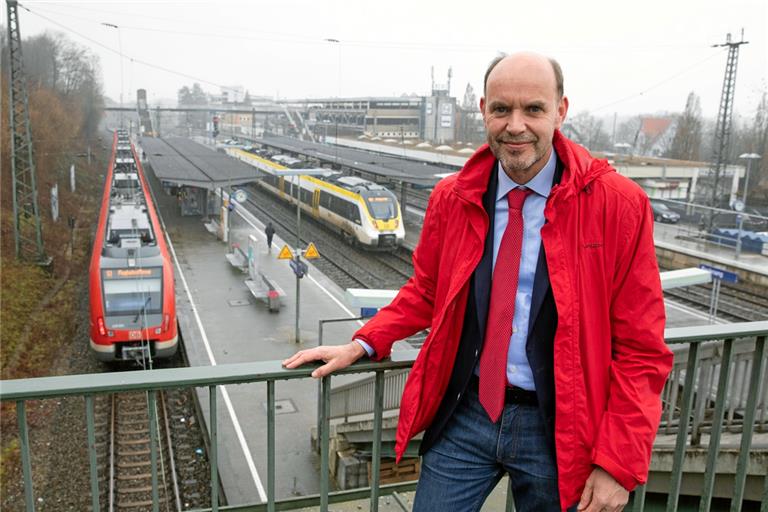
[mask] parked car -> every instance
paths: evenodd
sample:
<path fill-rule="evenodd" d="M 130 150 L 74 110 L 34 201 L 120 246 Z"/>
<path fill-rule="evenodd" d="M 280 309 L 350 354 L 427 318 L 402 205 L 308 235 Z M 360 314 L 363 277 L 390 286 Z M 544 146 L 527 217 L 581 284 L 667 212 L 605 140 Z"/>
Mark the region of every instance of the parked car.
<path fill-rule="evenodd" d="M 652 200 L 651 205 L 655 221 L 659 222 L 675 224 L 680 220 L 680 215 L 672 210 L 664 203 Z"/>

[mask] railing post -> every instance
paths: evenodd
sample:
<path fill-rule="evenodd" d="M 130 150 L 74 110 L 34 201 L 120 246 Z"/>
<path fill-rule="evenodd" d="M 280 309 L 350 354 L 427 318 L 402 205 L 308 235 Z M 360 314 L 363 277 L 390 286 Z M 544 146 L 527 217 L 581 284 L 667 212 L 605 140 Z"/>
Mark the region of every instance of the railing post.
<path fill-rule="evenodd" d="M 370 512 L 378 512 L 379 498 L 380 465 L 381 461 L 381 438 L 382 432 L 383 410 L 384 375 L 383 371 L 377 371 L 375 375 L 374 402 L 374 422 L 371 479 L 371 501 Z"/>
<path fill-rule="evenodd" d="M 329 435 L 330 423 L 329 419 L 330 401 L 330 392 L 331 376 L 326 376 L 321 378 L 322 394 L 321 421 L 321 429 L 318 436 L 320 444 L 321 461 L 320 462 L 320 512 L 328 512 L 328 507 L 329 499 L 328 495 L 329 491 Z"/>
<path fill-rule="evenodd" d="M 210 483 L 211 487 L 211 508 L 212 512 L 217 512 L 219 508 L 219 498 L 218 494 L 219 490 L 218 481 L 218 461 L 217 432 L 217 386 L 212 384 L 209 388 L 209 420 L 210 442 L 210 469 L 211 479 Z"/>
<path fill-rule="evenodd" d="M 693 389 L 698 362 L 698 357 L 699 342 L 689 343 L 689 350 L 683 394 L 683 398 L 674 453 L 669 495 L 666 508 L 667 512 L 676 512 L 682 476 L 682 468 L 686 450 L 686 441 L 688 433 L 688 427 L 693 403 L 694 391 Z"/>
<path fill-rule="evenodd" d="M 92 510 L 96 511 L 100 510 L 99 501 L 98 478 L 97 456 L 96 451 L 95 428 L 94 408 L 93 395 L 87 395 L 85 398 L 86 406 L 87 428 L 87 432 L 89 459 L 91 487 L 92 500 Z"/>
<path fill-rule="evenodd" d="M 268 459 L 267 480 L 267 493 L 268 501 L 267 506 L 268 512 L 275 512 L 275 416 L 275 380 L 267 380 L 267 421 L 268 419 L 267 429 Z"/>
<path fill-rule="evenodd" d="M 749 392 L 744 416 L 739 455 L 737 461 L 733 498 L 731 502 L 731 512 L 737 512 L 741 510 L 749 459 L 749 452 L 751 445 L 759 389 L 765 353 L 766 336 L 761 336 L 756 339 L 752 365 L 752 370 L 749 385 Z"/>
<path fill-rule="evenodd" d="M 768 473 L 764 479 L 764 487 L 762 496 L 761 501 L 761 505 L 760 512 L 768 512 Z"/>
<path fill-rule="evenodd" d="M 648 484 L 644 484 L 637 487 L 634 492 L 633 505 L 633 512 L 643 512 L 644 510 L 647 485 Z"/>
<path fill-rule="evenodd" d="M 26 512 L 34 512 L 35 508 L 34 503 L 34 498 L 32 476 L 30 450 L 26 417 L 25 406 L 25 402 L 22 400 L 16 402 L 17 406 L 17 418 L 19 429 L 19 433 L 21 444 L 22 466 L 24 481 L 24 488 L 26 508 Z"/>
<path fill-rule="evenodd" d="M 318 380 L 317 383 L 317 439 L 319 444 L 320 438 L 322 415 L 321 411 L 322 407 L 322 380 Z M 318 346 L 323 346 L 323 331 L 324 321 L 319 319 L 318 326 Z"/>
<path fill-rule="evenodd" d="M 730 376 L 730 370 L 732 355 L 733 339 L 725 339 L 723 347 L 723 352 L 721 360 L 717 394 L 714 415 L 712 419 L 712 431 L 710 435 L 702 496 L 700 501 L 699 512 L 709 512 L 712 498 L 716 469 L 716 462 L 719 451 L 720 440 L 725 409 L 728 393 L 728 384 Z"/>

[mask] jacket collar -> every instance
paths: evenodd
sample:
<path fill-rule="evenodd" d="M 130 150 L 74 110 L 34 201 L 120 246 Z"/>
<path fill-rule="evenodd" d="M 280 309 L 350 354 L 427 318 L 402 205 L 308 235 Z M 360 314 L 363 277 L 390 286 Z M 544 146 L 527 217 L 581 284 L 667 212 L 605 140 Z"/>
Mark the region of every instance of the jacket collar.
<path fill-rule="evenodd" d="M 597 177 L 614 170 L 606 160 L 593 158 L 586 149 L 564 137 L 560 131 L 555 130 L 553 140 L 553 145 L 556 153 L 563 164 L 563 174 L 560 184 L 553 189 L 550 198 L 558 195 L 560 199 L 564 199 L 587 187 Z M 470 158 L 459 173 L 456 181 L 455 192 L 464 199 L 482 208 L 482 197 L 486 190 L 490 175 L 496 168 L 495 164 L 496 160 L 487 143 L 483 144 Z"/>

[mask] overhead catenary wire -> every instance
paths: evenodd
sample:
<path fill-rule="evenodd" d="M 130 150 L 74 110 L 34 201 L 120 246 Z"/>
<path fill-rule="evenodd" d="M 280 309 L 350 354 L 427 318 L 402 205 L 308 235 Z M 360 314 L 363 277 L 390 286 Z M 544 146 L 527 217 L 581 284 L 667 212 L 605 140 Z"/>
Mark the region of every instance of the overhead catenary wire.
<path fill-rule="evenodd" d="M 49 22 L 98 46 L 129 60 L 157 70 L 176 75 L 199 82 L 214 86 L 219 87 L 223 90 L 234 91 L 233 88 L 202 78 L 183 72 L 174 70 L 136 58 L 127 55 L 71 28 L 52 19 L 44 15 L 30 9 L 24 5 L 17 4 L 22 8 L 28 12 Z"/>
<path fill-rule="evenodd" d="M 705 63 L 722 53 L 722 51 L 715 51 L 705 58 L 682 70 L 662 80 L 651 86 L 646 88 L 641 91 L 613 101 L 593 109 L 590 111 L 596 112 L 601 110 L 638 97 L 642 96 L 651 91 L 683 75 Z"/>
<path fill-rule="evenodd" d="M 238 40 L 315 45 L 329 39 L 324 35 L 310 35 L 264 31 L 260 30 L 260 35 L 253 35 L 253 27 L 221 26 L 227 32 L 196 31 L 149 27 L 120 23 L 121 29 L 138 31 L 180 35 L 195 37 L 213 37 Z M 375 40 L 366 40 L 345 38 L 335 41 L 345 46 L 352 47 L 410 50 L 436 50 L 466 52 L 498 52 L 497 43 L 460 43 L 439 41 Z M 667 51 L 671 48 L 699 48 L 696 43 L 670 44 L 655 44 L 621 45 L 625 51 L 633 48 L 644 51 L 655 49 Z M 570 44 L 566 47 L 556 47 L 557 51 L 566 53 L 585 50 L 604 51 L 606 42 L 579 45 Z M 92 23 L 99 24 L 99 20 L 74 15 L 69 12 L 53 11 L 45 7 L 50 13 Z M 143 18 L 179 24 L 179 20 L 154 16 L 141 17 Z M 98 9 L 84 9 L 120 17 L 124 14 Z M 237 34 L 236 30 L 240 30 L 245 34 Z M 40 4 L 49 2 L 34 2 Z"/>

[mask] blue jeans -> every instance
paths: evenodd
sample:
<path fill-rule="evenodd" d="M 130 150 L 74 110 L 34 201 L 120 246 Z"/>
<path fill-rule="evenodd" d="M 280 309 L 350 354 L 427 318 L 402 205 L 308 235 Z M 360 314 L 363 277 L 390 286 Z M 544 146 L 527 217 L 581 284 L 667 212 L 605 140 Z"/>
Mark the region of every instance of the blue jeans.
<path fill-rule="evenodd" d="M 480 403 L 476 390 L 469 388 L 436 442 L 423 457 L 421 473 L 417 488 L 413 512 L 458 512 L 479 511 L 487 497 L 505 473 L 509 473 L 517 512 L 539 512 L 560 511 L 556 462 L 545 436 L 543 422 L 537 406 L 506 404 L 498 423 L 492 424 Z"/>

